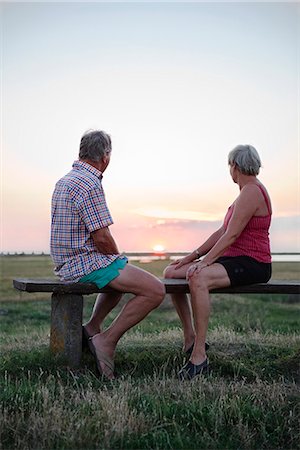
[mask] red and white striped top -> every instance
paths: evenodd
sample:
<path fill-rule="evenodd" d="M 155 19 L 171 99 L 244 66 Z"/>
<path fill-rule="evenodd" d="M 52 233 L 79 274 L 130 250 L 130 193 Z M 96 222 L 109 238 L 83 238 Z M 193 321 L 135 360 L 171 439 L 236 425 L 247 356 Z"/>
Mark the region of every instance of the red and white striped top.
<path fill-rule="evenodd" d="M 248 256 L 253 258 L 260 262 L 267 263 L 271 263 L 271 256 L 269 234 L 269 230 L 271 222 L 271 207 L 270 202 L 266 193 L 262 186 L 258 185 L 263 195 L 267 205 L 268 213 L 266 216 L 253 216 L 249 221 L 240 235 L 232 245 L 224 252 L 223 256 Z M 229 207 L 223 224 L 226 230 L 234 209 L 234 204 Z"/>

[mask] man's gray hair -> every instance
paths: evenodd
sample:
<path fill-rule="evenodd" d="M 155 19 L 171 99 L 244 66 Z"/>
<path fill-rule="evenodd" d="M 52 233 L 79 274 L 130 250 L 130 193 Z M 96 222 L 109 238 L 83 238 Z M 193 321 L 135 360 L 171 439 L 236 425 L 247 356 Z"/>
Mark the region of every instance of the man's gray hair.
<path fill-rule="evenodd" d="M 236 165 L 242 174 L 249 175 L 258 175 L 261 165 L 261 161 L 259 155 L 257 151 L 253 146 L 249 145 L 238 145 L 229 153 L 228 158 L 228 165 Z"/>
<path fill-rule="evenodd" d="M 81 139 L 80 145 L 79 158 L 83 160 L 89 160 L 95 162 L 99 162 L 103 157 L 111 152 L 111 139 L 109 135 L 103 131 L 94 130 L 96 131 L 89 131 L 84 134 Z"/>

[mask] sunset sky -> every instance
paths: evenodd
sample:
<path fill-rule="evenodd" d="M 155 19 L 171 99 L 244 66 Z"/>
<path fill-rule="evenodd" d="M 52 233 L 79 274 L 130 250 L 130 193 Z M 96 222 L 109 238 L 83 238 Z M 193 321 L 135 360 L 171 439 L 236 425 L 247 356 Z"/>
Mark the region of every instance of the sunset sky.
<path fill-rule="evenodd" d="M 234 3 L 174 2 L 12 3 L 2 3 L 1 140 L 2 180 L 1 214 L 2 252 L 49 252 L 50 201 L 55 182 L 69 171 L 78 154 L 80 138 L 87 129 L 103 129 L 111 135 L 113 148 L 111 163 L 104 175 L 103 185 L 114 222 L 111 231 L 122 251 L 151 251 L 157 244 L 169 251 L 184 251 L 194 249 L 219 226 L 228 207 L 239 193 L 229 175 L 227 153 L 237 144 L 248 143 L 257 147 L 263 163 L 260 179 L 269 190 L 274 210 L 271 237 L 272 251 L 300 251 L 299 109 L 300 97 L 299 90 L 300 3 L 238 2 Z"/>

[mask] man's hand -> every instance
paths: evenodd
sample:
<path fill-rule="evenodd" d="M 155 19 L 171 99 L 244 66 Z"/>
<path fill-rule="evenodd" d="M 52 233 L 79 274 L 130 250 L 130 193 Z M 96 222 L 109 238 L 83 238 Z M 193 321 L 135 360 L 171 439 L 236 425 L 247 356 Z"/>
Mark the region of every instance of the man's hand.
<path fill-rule="evenodd" d="M 91 233 L 92 238 L 99 252 L 103 254 L 119 254 L 119 251 L 116 243 L 110 232 L 109 228 L 107 226 L 106 228 L 102 228 L 95 231 Z"/>

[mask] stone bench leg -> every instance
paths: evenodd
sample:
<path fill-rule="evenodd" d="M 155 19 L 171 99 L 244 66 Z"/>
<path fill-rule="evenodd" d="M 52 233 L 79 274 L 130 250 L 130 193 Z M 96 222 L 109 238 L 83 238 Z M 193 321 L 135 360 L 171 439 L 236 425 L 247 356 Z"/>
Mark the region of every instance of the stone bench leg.
<path fill-rule="evenodd" d="M 76 294 L 56 294 L 52 294 L 51 307 L 51 321 L 50 344 L 50 348 L 53 353 L 64 355 L 70 367 L 75 368 L 80 366 L 82 351 L 82 327 L 83 305 L 83 296 Z"/>

